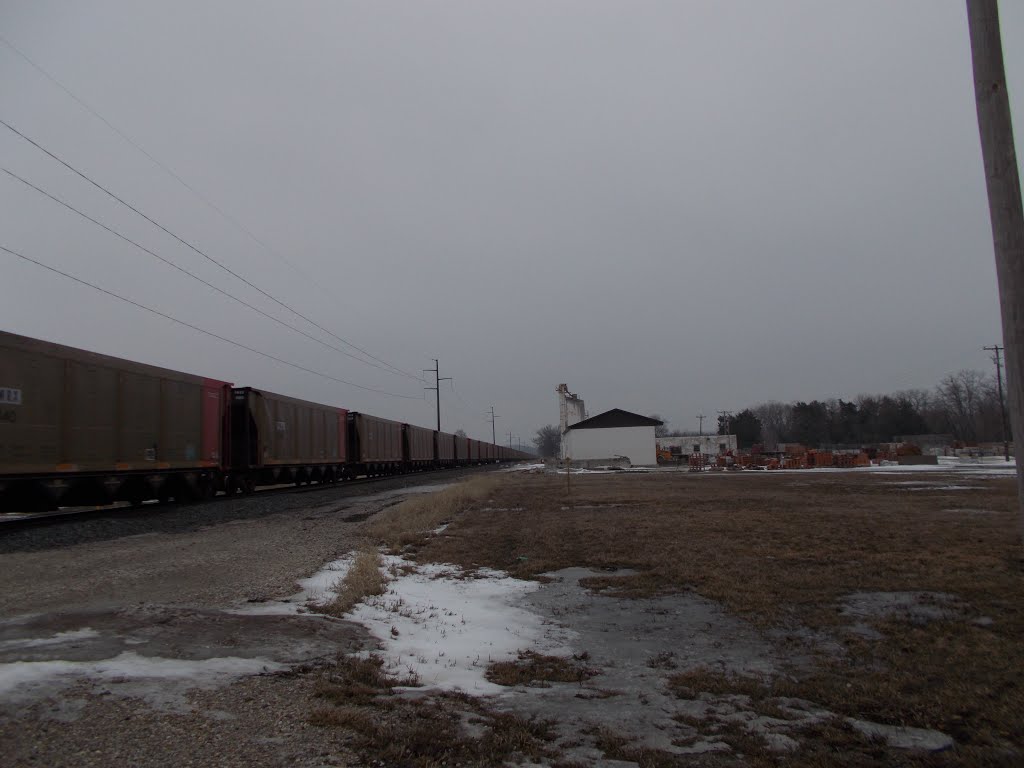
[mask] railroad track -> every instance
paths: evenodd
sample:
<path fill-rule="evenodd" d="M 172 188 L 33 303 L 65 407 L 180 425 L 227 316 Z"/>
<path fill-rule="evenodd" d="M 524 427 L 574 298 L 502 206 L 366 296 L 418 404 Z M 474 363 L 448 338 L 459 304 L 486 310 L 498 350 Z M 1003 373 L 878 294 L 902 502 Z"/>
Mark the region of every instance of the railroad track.
<path fill-rule="evenodd" d="M 413 481 L 445 475 L 460 476 L 468 472 L 482 470 L 496 465 L 486 465 L 477 467 L 453 467 L 392 475 L 362 477 L 330 484 L 322 484 L 269 486 L 248 494 L 219 495 L 202 502 L 191 501 L 159 503 L 145 502 L 140 505 L 116 505 L 64 508 L 53 511 L 34 513 L 0 513 L 0 535 L 7 532 L 45 526 L 66 524 L 90 519 L 136 517 L 155 515 L 192 506 L 203 506 L 257 499 L 268 499 L 273 496 L 286 496 L 317 492 L 325 493 L 331 490 L 342 491 L 353 487 L 406 480 Z"/>

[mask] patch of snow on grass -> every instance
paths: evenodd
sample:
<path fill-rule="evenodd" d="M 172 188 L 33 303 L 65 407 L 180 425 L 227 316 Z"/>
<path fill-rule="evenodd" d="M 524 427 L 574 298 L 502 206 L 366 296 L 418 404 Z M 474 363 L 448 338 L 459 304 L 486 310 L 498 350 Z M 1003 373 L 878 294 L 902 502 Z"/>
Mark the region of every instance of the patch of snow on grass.
<path fill-rule="evenodd" d="M 100 636 L 98 632 L 90 628 L 84 628 L 79 630 L 61 632 L 51 637 L 45 638 L 31 638 L 7 640 L 0 642 L 0 650 L 43 647 L 64 644 Z"/>
<path fill-rule="evenodd" d="M 126 651 L 113 658 L 98 661 L 76 662 L 56 660 L 0 664 L 0 696 L 7 697 L 20 687 L 55 682 L 64 682 L 83 677 L 118 682 L 136 679 L 174 679 L 192 682 L 197 687 L 207 687 L 232 678 L 284 669 L 285 665 L 264 659 L 232 657 L 213 658 L 198 660 L 140 656 L 134 652 Z"/>
<path fill-rule="evenodd" d="M 285 600 L 271 600 L 266 602 L 249 604 L 237 608 L 229 609 L 228 613 L 244 615 L 294 615 L 300 613 L 308 606 L 321 606 L 334 600 L 337 595 L 334 588 L 346 575 L 354 560 L 354 556 L 349 555 L 343 558 L 331 562 L 310 577 L 299 581 L 300 591 Z"/>
<path fill-rule="evenodd" d="M 443 564 L 416 565 L 399 557 L 385 557 L 385 572 L 402 573 L 410 568 L 415 569 L 390 581 L 386 594 L 370 598 L 355 607 L 348 617 L 365 625 L 383 646 L 381 653 L 390 671 L 400 678 L 415 674 L 424 686 L 445 690 L 459 689 L 477 694 L 499 693 L 508 689 L 485 681 L 484 673 L 489 663 L 515 658 L 520 649 L 543 647 L 546 652 L 567 653 L 566 638 L 540 616 L 517 606 L 520 597 L 539 588 L 537 583 L 515 579 L 502 572 L 482 569 L 469 576 L 456 566 Z"/>

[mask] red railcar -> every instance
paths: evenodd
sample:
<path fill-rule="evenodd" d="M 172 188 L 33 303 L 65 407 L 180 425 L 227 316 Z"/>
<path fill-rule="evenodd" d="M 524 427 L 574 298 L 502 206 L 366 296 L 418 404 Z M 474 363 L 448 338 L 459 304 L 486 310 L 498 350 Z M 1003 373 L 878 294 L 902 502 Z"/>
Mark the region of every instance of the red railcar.
<path fill-rule="evenodd" d="M 403 424 L 403 459 L 407 467 L 413 469 L 424 469 L 434 465 L 436 458 L 435 431 L 430 429 L 409 424 Z"/>
<path fill-rule="evenodd" d="M 256 486 L 290 483 L 334 482 L 346 475 L 347 445 L 347 410 L 340 409 L 248 387 L 232 389 L 230 409 L 226 490 L 250 490 Z"/>
<path fill-rule="evenodd" d="M 348 451 L 349 471 L 356 475 L 375 475 L 396 473 L 401 470 L 404 461 L 401 423 L 358 412 L 348 412 Z"/>
<path fill-rule="evenodd" d="M 0 509 L 48 509 L 64 506 L 175 498 L 202 498 L 215 492 L 221 479 L 222 419 L 227 401 L 228 383 L 0 331 Z"/>
<path fill-rule="evenodd" d="M 441 432 L 435 432 L 436 442 L 436 451 L 437 461 L 440 466 L 451 466 L 455 464 L 456 456 L 456 450 L 455 443 L 457 438 L 452 434 Z"/>

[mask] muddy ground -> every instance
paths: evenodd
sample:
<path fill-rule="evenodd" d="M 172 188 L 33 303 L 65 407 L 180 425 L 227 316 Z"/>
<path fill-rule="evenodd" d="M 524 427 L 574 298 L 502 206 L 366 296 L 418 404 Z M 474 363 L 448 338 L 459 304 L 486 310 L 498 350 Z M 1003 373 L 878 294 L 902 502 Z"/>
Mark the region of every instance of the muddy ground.
<path fill-rule="evenodd" d="M 352 671 L 337 655 L 385 647 L 358 624 L 316 615 L 262 615 L 250 609 L 296 594 L 296 582 L 358 544 L 364 520 L 401 496 L 325 501 L 272 514 L 159 533 L 105 538 L 79 546 L 0 555 L 0 663 L 20 661 L 67 664 L 60 674 L 30 666 L 0 689 L 0 740 L 11 765 L 406 765 L 538 763 L 559 765 L 1018 765 L 1022 759 L 1024 592 L 1014 520 L 1014 480 L 987 474 L 861 473 L 695 476 L 684 473 L 574 476 L 571 494 L 563 477 L 516 472 L 487 500 L 457 515 L 445 529 L 403 552 L 412 561 L 457 563 L 470 576 L 483 566 L 539 582 L 518 604 L 548 623 L 563 649 L 562 659 L 521 658 L 527 673 L 485 698 L 405 688 Z"/>

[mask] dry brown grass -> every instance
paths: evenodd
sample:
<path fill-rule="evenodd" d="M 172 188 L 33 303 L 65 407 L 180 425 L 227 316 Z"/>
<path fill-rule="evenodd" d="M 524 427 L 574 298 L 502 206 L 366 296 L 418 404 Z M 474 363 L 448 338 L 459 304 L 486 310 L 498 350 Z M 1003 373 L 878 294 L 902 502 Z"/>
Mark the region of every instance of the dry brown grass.
<path fill-rule="evenodd" d="M 375 654 L 365 658 L 347 656 L 339 658 L 334 667 L 327 671 L 317 687 L 316 693 L 318 697 L 339 705 L 367 704 L 381 696 L 392 695 L 394 686 L 415 687 L 420 684 L 415 675 L 410 674 L 405 677 L 398 677 L 389 673 L 385 668 L 383 659 Z"/>
<path fill-rule="evenodd" d="M 487 680 L 496 684 L 506 686 L 524 685 L 530 687 L 549 687 L 551 682 L 580 683 L 596 675 L 597 671 L 582 664 L 578 659 L 539 654 L 532 651 L 524 651 L 519 653 L 516 660 L 491 663 L 487 668 L 485 675 Z"/>
<path fill-rule="evenodd" d="M 680 475 L 586 475 L 574 477 L 570 505 L 564 478 L 540 475 L 518 477 L 493 491 L 492 510 L 460 517 L 457 537 L 435 537 L 425 543 L 419 557 L 471 567 L 487 565 L 527 578 L 568 566 L 632 567 L 638 575 L 592 579 L 587 585 L 627 597 L 693 590 L 726 606 L 730 611 L 807 649 L 802 626 L 839 639 L 845 652 L 821 661 L 792 680 L 775 680 L 763 697 L 783 689 L 842 714 L 893 724 L 937 728 L 958 741 L 956 752 L 927 759 L 938 764 L 1016 764 L 1024 745 L 1024 579 L 1015 522 L 1016 492 L 1014 480 L 926 474 L 924 481 L 977 486 L 974 490 L 915 489 L 895 484 L 907 475 L 823 474 Z M 906 616 L 866 619 L 884 638 L 873 642 L 847 633 L 854 619 L 838 611 L 841 599 L 852 592 L 925 591 L 953 594 L 959 611 L 948 618 L 923 623 Z M 817 736 L 825 765 L 829 738 L 841 742 L 849 735 L 834 728 Z M 751 689 L 751 682 L 732 680 L 719 685 Z M 990 625 L 973 622 L 981 616 L 992 618 Z M 856 759 L 871 761 L 870 748 Z"/>
<path fill-rule="evenodd" d="M 451 521 L 477 502 L 490 496 L 500 486 L 501 478 L 491 475 L 476 476 L 440 491 L 416 496 L 384 510 L 375 516 L 364 531 L 370 538 L 396 552 L 407 546 L 421 543 L 431 532 L 443 524 Z"/>
<path fill-rule="evenodd" d="M 351 566 L 345 575 L 335 586 L 336 599 L 320 608 L 324 613 L 340 617 L 347 613 L 357 604 L 369 596 L 379 595 L 385 592 L 387 582 L 381 571 L 381 559 L 376 550 L 364 549 L 357 552 Z"/>
<path fill-rule="evenodd" d="M 479 700 L 458 693 L 444 694 L 413 700 L 392 695 L 394 686 L 409 685 L 410 681 L 393 677 L 385 672 L 382 659 L 371 657 L 366 659 L 344 658 L 323 678 L 316 695 L 326 703 L 311 714 L 310 722 L 316 726 L 345 729 L 353 734 L 351 746 L 366 764 L 430 768 L 443 765 L 501 766 L 514 759 L 537 761 L 553 757 L 548 743 L 554 738 L 549 721 L 489 711 Z M 467 718 L 483 731 L 477 736 L 468 736 L 461 723 Z"/>

